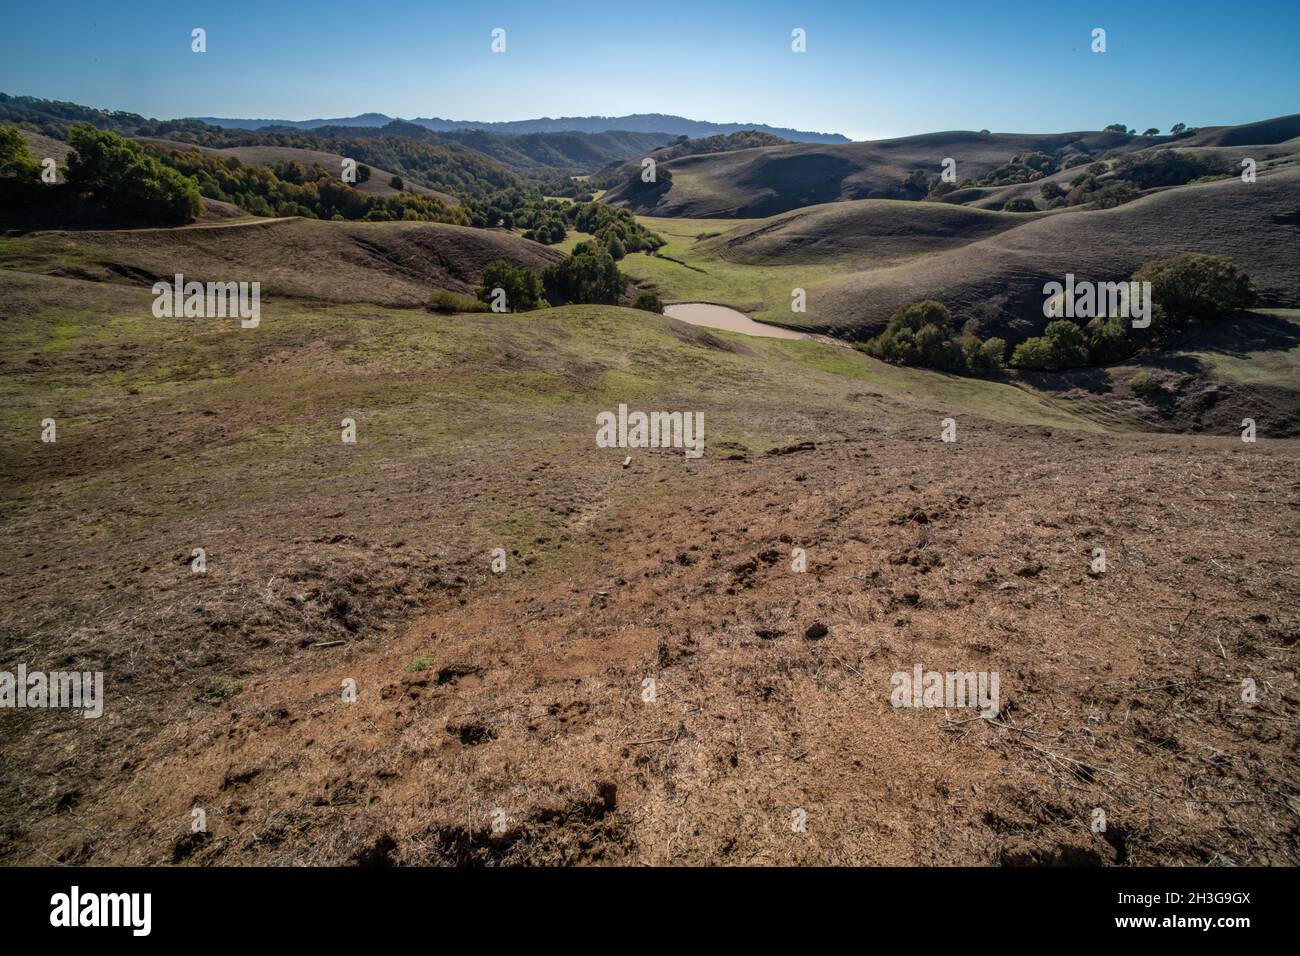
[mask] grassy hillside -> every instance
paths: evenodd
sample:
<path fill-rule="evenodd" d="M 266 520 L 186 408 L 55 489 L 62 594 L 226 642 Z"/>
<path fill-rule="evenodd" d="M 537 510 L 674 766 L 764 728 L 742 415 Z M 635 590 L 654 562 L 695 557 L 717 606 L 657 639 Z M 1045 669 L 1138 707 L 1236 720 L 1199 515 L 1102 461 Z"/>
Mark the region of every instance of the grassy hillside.
<path fill-rule="evenodd" d="M 701 217 L 762 217 L 813 204 L 865 198 L 899 198 L 902 180 L 916 168 L 937 176 L 946 157 L 955 159 L 958 180 L 977 179 L 1006 162 L 1013 156 L 1032 150 L 1053 153 L 1062 149 L 1081 156 L 1099 156 L 1111 150 L 1130 150 L 1149 145 L 1153 141 L 1118 133 L 1072 133 L 1051 135 L 985 134 L 974 132 L 945 132 L 890 140 L 839 145 L 789 145 L 679 158 L 665 165 L 672 177 L 671 189 L 651 195 L 648 206 L 624 187 L 611 188 L 604 200 L 649 215 Z"/>
<path fill-rule="evenodd" d="M 1013 386 L 890 367 L 840 345 L 716 334 L 645 312 L 589 305 L 518 315 L 434 315 L 408 307 L 440 271 L 468 284 L 491 239 L 519 255 L 550 253 L 506 235 L 425 224 L 288 223 L 0 238 L 0 430 L 5 438 L 0 560 L 12 592 L 0 607 L 1 667 L 22 659 L 105 672 L 109 711 L 92 722 L 37 708 L 7 717 L 0 861 L 77 863 L 622 862 L 1025 862 L 1083 858 L 1097 862 L 1294 861 L 1290 808 L 1253 797 L 1294 779 L 1294 734 L 1242 718 L 1233 669 L 1242 658 L 1262 684 L 1292 694 L 1295 675 L 1268 648 L 1293 643 L 1294 622 L 1260 615 L 1259 592 L 1294 607 L 1294 442 L 1108 434 L 1061 403 Z M 891 671 L 946 659 L 1003 675 L 1007 717 L 1032 735 L 951 721 L 939 710 L 901 716 L 887 705 Z M 181 269 L 195 278 L 259 279 L 269 291 L 257 330 L 224 319 L 154 319 L 148 279 Z M 676 450 L 596 449 L 595 416 L 618 405 L 703 412 L 707 455 L 689 465 Z M 1197 787 L 1211 813 L 1146 815 L 1146 792 L 1183 798 L 1187 775 L 1204 768 L 1202 744 L 1253 759 Z M 1132 833 L 1121 852 L 1075 823 L 1106 798 Z M 1065 791 L 1026 742 L 1103 771 Z M 936 787 L 898 801 L 888 769 L 922 758 Z M 789 840 L 789 805 L 851 822 Z M 509 831 L 494 843 L 483 822 L 492 806 L 508 807 Z M 1088 553 L 1107 547 L 1113 570 L 1100 580 L 1086 574 Z M 1281 727 L 1294 722 L 1289 696 L 1260 704 Z M 658 676 L 661 706 L 647 708 L 638 693 L 645 674 Z M 1196 717 L 1194 739 L 1166 718 L 1174 703 Z M 210 837 L 189 832 L 191 807 L 208 809 Z M 959 442 L 938 441 L 941 418 L 958 420 Z M 788 572 L 792 548 L 807 549 L 808 573 Z M 39 441 L 44 418 L 58 421 L 57 443 Z M 207 573 L 190 572 L 193 548 L 206 549 Z M 507 551 L 507 572 L 488 570 L 493 548 Z M 696 838 L 681 847 L 670 840 L 684 820 Z M 343 418 L 357 423 L 356 444 L 340 441 Z M 360 690 L 355 705 L 339 701 L 345 679 Z M 757 267 L 728 262 L 728 282 Z"/>
<path fill-rule="evenodd" d="M 293 219 L 167 229 L 48 232 L 0 241 L 0 269 L 147 288 L 155 280 L 183 273 L 188 281 L 260 281 L 264 298 L 284 296 L 339 302 L 371 302 L 406 306 L 422 304 L 434 289 L 471 294 L 485 265 L 498 258 L 539 270 L 560 257 L 560 253 L 501 230 L 488 230 L 433 223 L 368 223 Z M 71 285 L 68 293 L 78 295 L 87 287 Z"/>
<path fill-rule="evenodd" d="M 134 137 L 140 143 L 183 151 L 192 148 L 197 148 L 206 155 L 237 158 L 242 162 L 271 167 L 282 162 L 298 162 L 308 167 L 317 164 L 336 174 L 341 170 L 343 157 L 340 153 L 308 148 L 258 145 L 225 148 L 195 147 L 188 143 L 151 137 Z M 357 190 L 365 195 L 390 196 L 401 192 L 390 185 L 394 172 L 371 166 L 371 176 L 367 181 L 355 184 Z M 432 189 L 417 182 L 404 183 L 404 191 L 433 197 L 453 207 L 461 201 L 451 194 Z"/>
<path fill-rule="evenodd" d="M 962 321 L 975 318 L 985 327 L 1015 338 L 1032 334 L 1044 324 L 1042 286 L 1049 280 L 1062 281 L 1067 272 L 1099 281 L 1125 279 L 1143 263 L 1189 251 L 1228 255 L 1254 279 L 1263 304 L 1284 307 L 1300 305 L 1300 260 L 1293 253 L 1300 238 L 1300 167 L 1287 166 L 1248 185 L 1235 178 L 1159 192 L 1112 210 L 1069 211 L 1030 219 L 1013 229 L 898 266 L 839 276 L 809 295 L 809 323 L 854 327 L 864 334 L 878 330 L 897 307 L 926 297 L 945 303 Z"/>

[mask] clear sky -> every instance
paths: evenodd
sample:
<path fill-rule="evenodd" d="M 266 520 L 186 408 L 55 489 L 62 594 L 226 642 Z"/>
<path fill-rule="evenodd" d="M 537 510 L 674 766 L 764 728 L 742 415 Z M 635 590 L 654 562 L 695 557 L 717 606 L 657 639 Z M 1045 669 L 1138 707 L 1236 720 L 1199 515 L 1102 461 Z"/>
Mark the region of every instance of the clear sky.
<path fill-rule="evenodd" d="M 197 115 L 297 119 L 345 116 L 365 112 L 491 121 L 549 116 L 661 112 L 720 122 L 750 122 L 876 138 L 952 129 L 1034 132 L 1093 129 L 1118 121 L 1137 128 L 1234 124 L 1300 111 L 1300 0 L 1067 2 L 1048 0 L 943 0 L 820 2 L 613 0 L 595 3 L 398 0 L 187 3 L 182 0 L 0 2 L 0 90 L 165 118 Z M 807 54 L 792 54 L 789 35 L 796 26 L 807 31 Z M 193 27 L 207 30 L 208 53 L 190 52 Z M 1107 53 L 1091 53 L 1091 30 L 1107 30 Z M 506 53 L 490 52 L 491 30 L 506 29 Z"/>

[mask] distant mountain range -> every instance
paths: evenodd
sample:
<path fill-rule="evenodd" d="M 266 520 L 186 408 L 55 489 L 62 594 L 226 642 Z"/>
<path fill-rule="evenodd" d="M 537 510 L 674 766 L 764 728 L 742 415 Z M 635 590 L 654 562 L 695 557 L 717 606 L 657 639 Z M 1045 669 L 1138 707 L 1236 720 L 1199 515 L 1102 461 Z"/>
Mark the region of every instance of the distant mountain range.
<path fill-rule="evenodd" d="M 840 134 L 804 131 L 773 127 L 764 124 L 716 123 L 663 114 L 631 114 L 617 117 L 598 116 L 549 118 L 499 122 L 463 121 L 435 118 L 417 118 L 407 121 L 437 132 L 464 130 L 480 130 L 503 135 L 523 135 L 537 133 L 566 132 L 600 133 L 613 131 L 662 134 L 673 137 L 685 135 L 694 138 L 753 130 L 772 134 L 794 142 L 826 144 L 849 143 L 849 138 Z M 383 127 L 396 119 L 380 113 L 365 113 L 350 117 L 296 121 L 277 119 L 251 119 L 208 117 L 194 117 L 200 121 L 217 127 L 252 130 L 273 126 L 310 130 L 325 126 L 342 127 Z"/>

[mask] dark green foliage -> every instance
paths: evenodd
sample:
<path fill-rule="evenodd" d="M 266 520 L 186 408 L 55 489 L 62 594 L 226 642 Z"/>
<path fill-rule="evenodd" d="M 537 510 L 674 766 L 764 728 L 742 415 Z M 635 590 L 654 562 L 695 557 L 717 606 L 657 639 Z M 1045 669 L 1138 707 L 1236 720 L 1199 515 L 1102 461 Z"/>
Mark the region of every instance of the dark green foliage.
<path fill-rule="evenodd" d="M 1156 304 L 1166 312 L 1171 323 L 1176 327 L 1191 321 L 1204 321 L 1219 318 L 1251 307 L 1256 300 L 1249 276 L 1240 272 L 1229 257 L 1192 253 L 1183 253 L 1173 257 L 1145 265 L 1134 274 L 1133 280 L 1152 282 L 1152 296 Z"/>
<path fill-rule="evenodd" d="M 1016 196 L 1008 200 L 1003 207 L 1004 211 L 1019 213 L 1026 212 L 1037 212 L 1037 206 L 1032 198 L 1024 196 Z"/>
<path fill-rule="evenodd" d="M 160 161 L 196 181 L 203 196 L 232 203 L 255 215 L 266 216 L 301 216 L 309 218 L 380 221 L 431 221 L 464 224 L 468 218 L 462 209 L 448 206 L 434 197 L 408 193 L 392 196 L 372 196 L 360 192 L 317 163 L 307 167 L 296 161 L 278 163 L 272 168 L 242 162 L 233 157 L 208 156 L 195 149 L 183 151 L 149 147 L 148 152 Z"/>
<path fill-rule="evenodd" d="M 976 184 L 982 186 L 998 186 L 1018 184 L 1035 181 L 1056 171 L 1057 166 L 1052 157 L 1038 151 L 1032 151 L 1016 157 L 977 180 Z"/>
<path fill-rule="evenodd" d="M 627 283 L 626 279 L 619 271 L 615 262 L 603 244 L 587 241 L 578 244 L 571 255 L 543 270 L 542 280 L 547 295 L 553 302 L 583 304 L 617 304 Z"/>
<path fill-rule="evenodd" d="M 1218 156 L 1197 154 L 1184 151 L 1170 150 L 1144 151 L 1124 157 L 1117 166 L 1116 175 L 1131 182 L 1138 188 L 1143 190 L 1157 187 L 1182 185 L 1202 177 L 1231 174 L 1233 168 L 1228 161 Z"/>
<path fill-rule="evenodd" d="M 1042 337 L 1032 337 L 1022 342 L 1014 349 L 1009 364 L 1015 368 L 1031 370 L 1047 370 L 1055 368 L 1050 344 Z"/>
<path fill-rule="evenodd" d="M 665 244 L 665 240 L 640 224 L 630 212 L 594 202 L 582 204 L 572 204 L 565 211 L 566 217 L 577 231 L 590 234 L 607 246 L 616 237 L 627 253 L 641 251 L 652 252 Z"/>
<path fill-rule="evenodd" d="M 67 180 L 72 188 L 92 201 L 116 213 L 151 222 L 184 223 L 200 214 L 203 209 L 202 197 L 195 182 L 161 163 L 138 144 L 109 131 L 97 129 L 89 124 L 80 123 L 71 127 L 68 140 L 73 152 L 68 161 L 66 172 Z"/>
<path fill-rule="evenodd" d="M 1122 180 L 1110 183 L 1094 191 L 1086 193 L 1085 201 L 1090 202 L 1097 209 L 1113 208 L 1139 198 L 1140 194 L 1139 190 L 1129 182 Z"/>
<path fill-rule="evenodd" d="M 900 188 L 904 197 L 918 199 L 926 196 L 930 188 L 929 180 L 926 173 L 920 169 L 914 169 L 902 182 Z"/>
<path fill-rule="evenodd" d="M 0 127 L 0 177 L 11 177 L 36 182 L 40 174 L 40 166 L 30 154 L 26 141 L 17 128 L 10 126 Z"/>
<path fill-rule="evenodd" d="M 936 300 L 924 300 L 901 308 L 892 315 L 884 331 L 858 347 L 872 356 L 891 363 L 920 366 L 958 373 L 1000 367 L 1006 343 L 998 338 L 983 343 L 975 335 L 955 336 L 952 330 L 952 318 L 948 309 Z"/>
<path fill-rule="evenodd" d="M 1239 271 L 1229 258 L 1193 253 L 1186 253 L 1146 265 L 1133 274 L 1132 282 L 1151 282 L 1151 324 L 1145 329 L 1132 328 L 1132 318 L 1119 316 L 1093 318 L 1084 330 L 1066 319 L 1049 322 L 1042 336 L 1025 340 L 1014 350 L 1010 363 L 1013 367 L 1040 370 L 1056 370 L 1087 365 L 1104 366 L 1130 358 L 1146 347 L 1158 345 L 1168 333 L 1190 322 L 1215 320 L 1250 307 L 1256 299 L 1249 277 Z"/>
<path fill-rule="evenodd" d="M 538 307 L 541 302 L 541 284 L 537 273 L 525 267 L 516 266 L 505 260 L 496 260 L 485 267 L 477 293 L 478 299 L 490 307 L 494 300 L 496 288 L 504 289 L 506 309 L 511 312 L 529 311 Z"/>
<path fill-rule="evenodd" d="M 637 296 L 633 304 L 633 308 L 653 312 L 659 315 L 663 313 L 663 304 L 658 294 L 653 292 L 641 292 Z"/>

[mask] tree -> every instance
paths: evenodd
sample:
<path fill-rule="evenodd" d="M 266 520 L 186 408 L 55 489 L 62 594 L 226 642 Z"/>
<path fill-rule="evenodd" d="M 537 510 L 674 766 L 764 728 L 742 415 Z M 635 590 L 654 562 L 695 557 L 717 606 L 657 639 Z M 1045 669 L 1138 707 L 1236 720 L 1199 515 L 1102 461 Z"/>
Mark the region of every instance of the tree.
<path fill-rule="evenodd" d="M 404 189 L 404 183 L 401 176 L 394 174 L 391 178 L 389 183 L 392 188 L 400 191 Z"/>
<path fill-rule="evenodd" d="M 542 274 L 542 281 L 547 295 L 566 303 L 617 304 L 627 280 L 619 271 L 613 258 L 602 244 L 588 241 L 577 244 L 571 255 L 558 262 L 546 267 Z"/>
<path fill-rule="evenodd" d="M 1108 124 L 1103 131 L 1110 132 L 1128 133 L 1128 129 L 1127 125 L 1122 123 Z"/>
<path fill-rule="evenodd" d="M 77 191 L 113 211 L 147 221 L 185 222 L 199 214 L 203 208 L 202 196 L 195 181 L 164 165 L 147 153 L 143 147 L 112 132 L 98 129 L 86 123 L 79 123 L 70 128 L 68 141 L 72 151 L 66 167 L 67 182 Z"/>
<path fill-rule="evenodd" d="M 988 369 L 1000 369 L 1004 364 L 1007 345 L 1005 340 L 999 337 L 991 337 L 983 342 L 980 348 L 979 359 L 979 366 Z"/>
<path fill-rule="evenodd" d="M 1088 365 L 1088 352 L 1086 339 L 1081 328 L 1072 321 L 1062 319 L 1049 322 L 1044 332 L 1044 337 L 1050 349 L 1052 368 L 1070 368 Z"/>
<path fill-rule="evenodd" d="M 1096 209 L 1107 209 L 1116 207 L 1139 198 L 1140 194 L 1139 190 L 1127 181 L 1118 181 L 1109 184 L 1091 193 L 1086 197 L 1086 201 L 1091 201 Z"/>
<path fill-rule="evenodd" d="M 371 168 L 368 166 L 363 164 L 359 164 L 356 171 L 357 175 L 357 184 L 365 183 L 370 179 L 371 173 Z"/>
<path fill-rule="evenodd" d="M 1149 128 L 1142 133 L 1143 137 L 1153 137 L 1159 134 L 1158 128 Z"/>
<path fill-rule="evenodd" d="M 40 166 L 30 154 L 26 141 L 17 128 L 12 126 L 0 127 L 0 176 L 27 179 L 34 181 L 39 177 Z"/>
<path fill-rule="evenodd" d="M 1173 136 L 1181 136 L 1187 129 L 1186 124 L 1180 122 L 1173 125 L 1170 131 Z"/>
<path fill-rule="evenodd" d="M 1049 181 L 1043 182 L 1040 186 L 1040 192 L 1043 198 L 1049 202 L 1058 198 L 1064 198 L 1067 191 L 1056 182 Z"/>
<path fill-rule="evenodd" d="M 1012 353 L 1010 364 L 1016 368 L 1035 370 L 1046 370 L 1054 367 L 1051 346 L 1044 337 L 1032 337 L 1018 344 Z"/>
<path fill-rule="evenodd" d="M 929 183 L 927 175 L 923 170 L 915 169 L 904 178 L 901 188 L 905 195 L 916 197 L 923 197 L 929 192 Z"/>
<path fill-rule="evenodd" d="M 537 308 L 541 300 L 541 287 L 537 274 L 526 267 L 517 267 L 505 260 L 495 260 L 484 268 L 476 298 L 490 306 L 497 298 L 496 288 L 504 291 L 506 306 L 510 312 L 528 311 Z"/>
<path fill-rule="evenodd" d="M 663 304 L 658 294 L 653 292 L 641 292 L 636 298 L 633 305 L 635 309 L 643 310 L 653 312 L 659 314 L 663 314 Z"/>
<path fill-rule="evenodd" d="M 1031 212 L 1037 211 L 1037 207 L 1032 198 L 1024 196 L 1016 196 L 1008 200 L 1003 206 L 1003 210 L 1016 213 Z"/>
<path fill-rule="evenodd" d="M 1215 319 L 1250 307 L 1256 300 L 1249 276 L 1240 272 L 1229 257 L 1192 253 L 1182 253 L 1171 258 L 1147 264 L 1133 274 L 1133 281 L 1151 281 L 1151 294 L 1155 304 L 1163 309 L 1173 324 Z"/>

